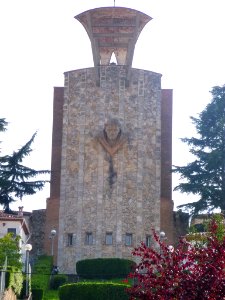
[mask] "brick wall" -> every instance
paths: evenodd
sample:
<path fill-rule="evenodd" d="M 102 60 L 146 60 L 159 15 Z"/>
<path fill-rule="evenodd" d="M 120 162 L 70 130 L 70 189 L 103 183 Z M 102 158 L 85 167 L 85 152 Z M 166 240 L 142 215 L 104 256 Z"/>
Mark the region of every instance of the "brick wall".
<path fill-rule="evenodd" d="M 32 246 L 31 256 L 43 255 L 45 252 L 44 247 L 45 231 L 46 215 L 46 211 L 47 210 L 44 209 L 40 210 L 33 210 L 31 215 L 29 219 L 29 226 L 31 234 L 31 239 L 27 242 L 33 245 Z"/>
<path fill-rule="evenodd" d="M 56 264 L 57 260 L 58 233 L 59 211 L 60 185 L 61 167 L 61 160 L 62 138 L 62 126 L 63 114 L 64 92 L 64 87 L 55 87 L 54 90 L 53 115 L 52 143 L 51 177 L 50 192 L 50 197 L 47 201 L 46 210 L 46 217 L 47 221 L 45 225 L 45 240 L 44 245 L 45 253 L 51 255 L 51 239 L 49 239 L 50 234 L 52 229 L 56 229 L 57 233 L 54 239 L 54 261 Z"/>
<path fill-rule="evenodd" d="M 168 240 L 166 241 L 170 244 L 174 244 L 174 231 L 173 212 L 172 189 L 172 175 L 171 171 L 172 167 L 172 96 L 173 90 L 168 89 L 162 90 L 161 103 L 161 204 L 160 219 L 161 223 L 160 226 L 160 230 L 165 232 Z"/>

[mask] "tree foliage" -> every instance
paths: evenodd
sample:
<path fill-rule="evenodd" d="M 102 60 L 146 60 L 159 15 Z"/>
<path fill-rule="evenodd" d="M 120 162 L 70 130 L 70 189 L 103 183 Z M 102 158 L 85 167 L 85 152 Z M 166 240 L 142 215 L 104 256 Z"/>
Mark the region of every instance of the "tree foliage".
<path fill-rule="evenodd" d="M 188 138 L 184 138 L 181 140 L 190 147 L 190 151 L 195 157 L 194 161 L 189 163 L 185 166 L 174 166 L 173 172 L 179 173 L 182 181 L 174 190 L 177 190 L 183 193 L 191 193 L 199 196 L 199 199 L 195 202 L 180 205 L 179 207 L 190 210 L 193 215 L 206 210 L 210 211 L 216 208 L 220 208 L 221 210 L 225 210 L 225 85 L 221 87 L 217 86 L 213 88 L 211 92 L 212 96 L 212 100 L 200 114 L 198 118 L 191 117 L 191 119 L 196 128 L 197 133 L 197 137 Z"/>
<path fill-rule="evenodd" d="M 3 266 L 5 261 L 6 256 L 7 258 L 7 265 L 10 266 L 17 267 L 15 268 L 21 269 L 22 268 L 21 255 L 19 244 L 20 238 L 19 236 L 14 237 L 12 233 L 10 233 L 4 236 L 5 237 L 0 238 L 0 265 Z"/>
<path fill-rule="evenodd" d="M 139 258 L 140 262 L 135 272 L 129 275 L 135 282 L 134 286 L 127 290 L 132 300 L 136 299 L 153 300 L 169 300 L 173 299 L 192 300 L 214 299 L 215 300 L 224 299 L 225 295 L 225 238 L 218 235 L 219 229 L 216 219 L 212 219 L 208 225 L 209 230 L 204 245 L 195 247 L 195 243 L 188 242 L 185 238 L 181 239 L 176 249 L 171 252 L 171 248 L 161 241 L 157 234 L 153 230 L 154 238 L 159 248 L 149 248 L 143 243 L 133 251 L 133 255 Z"/>
<path fill-rule="evenodd" d="M 6 118 L 0 118 L 0 132 L 3 131 L 7 130 L 6 129 L 7 124 L 8 124 L 5 119 Z"/>
<path fill-rule="evenodd" d="M 17 151 L 15 151 L 10 155 L 0 156 L 0 204 L 4 206 L 5 212 L 11 212 L 9 207 L 10 203 L 22 198 L 27 195 L 32 195 L 43 188 L 47 180 L 34 180 L 37 176 L 49 173 L 49 170 L 40 170 L 38 171 L 28 167 L 24 166 L 22 163 L 25 157 L 26 157 L 32 152 L 31 145 L 33 143 L 36 133 L 35 133 L 28 142 Z M 0 131 L 5 131 L 7 123 L 4 119 L 0 119 Z"/>

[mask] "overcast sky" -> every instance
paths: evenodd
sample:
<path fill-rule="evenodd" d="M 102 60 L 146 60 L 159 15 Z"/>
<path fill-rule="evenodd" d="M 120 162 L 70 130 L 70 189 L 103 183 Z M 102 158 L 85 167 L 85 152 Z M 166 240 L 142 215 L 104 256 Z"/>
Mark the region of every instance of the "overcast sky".
<path fill-rule="evenodd" d="M 2 151 L 8 154 L 23 145 L 28 141 L 34 132 L 38 131 L 30 158 L 26 162 L 29 166 L 39 169 L 50 169 L 51 151 L 53 86 L 64 86 L 64 72 L 81 68 L 92 67 L 93 63 L 90 42 L 84 28 L 74 17 L 83 11 L 102 6 L 114 6 L 114 0 L 87 0 L 83 1 L 73 0 L 8 0 L 0 2 L 0 36 L 1 40 L 0 53 L 0 79 L 1 95 L 0 99 L 1 109 L 0 117 L 4 117 L 9 122 L 8 131 L 0 135 Z M 219 0 L 116 0 L 116 6 L 128 7 L 142 11 L 153 18 L 143 30 L 136 44 L 133 67 L 157 72 L 162 74 L 162 88 L 173 88 L 173 165 L 184 165 L 191 159 L 187 147 L 178 139 L 194 135 L 194 129 L 190 122 L 190 116 L 196 116 L 207 105 L 211 98 L 210 90 L 213 86 L 225 84 L 225 45 L 224 38 L 225 20 L 224 16 L 225 6 L 225 0 Z M 44 190 L 31 197 L 26 197 L 22 202 L 18 202 L 11 207 L 15 209 L 22 204 L 25 210 L 29 211 L 46 207 L 46 199 L 49 195 L 49 184 Z M 183 201 L 188 201 L 193 198 L 190 194 L 187 198 L 177 192 L 173 194 L 175 206 Z M 178 184 L 177 177 L 173 177 L 173 185 Z"/>

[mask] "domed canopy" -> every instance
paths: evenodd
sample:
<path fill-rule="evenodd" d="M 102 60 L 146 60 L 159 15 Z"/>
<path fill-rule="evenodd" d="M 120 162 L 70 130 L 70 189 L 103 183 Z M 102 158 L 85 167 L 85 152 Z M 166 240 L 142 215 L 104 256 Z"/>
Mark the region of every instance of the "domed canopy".
<path fill-rule="evenodd" d="M 91 41 L 94 63 L 95 67 L 102 65 L 109 65 L 112 54 L 114 53 L 118 64 L 121 65 L 125 65 L 129 68 L 131 67 L 132 63 L 135 45 L 140 33 L 144 27 L 152 18 L 143 13 L 133 9 L 121 7 L 103 7 L 86 11 L 76 16 L 75 18 L 80 21 L 86 30 Z"/>

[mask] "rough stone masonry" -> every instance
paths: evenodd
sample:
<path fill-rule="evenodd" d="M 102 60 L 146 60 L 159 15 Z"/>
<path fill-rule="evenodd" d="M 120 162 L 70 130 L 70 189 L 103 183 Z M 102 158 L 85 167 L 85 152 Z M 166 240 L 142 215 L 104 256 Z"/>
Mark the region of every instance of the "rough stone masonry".
<path fill-rule="evenodd" d="M 62 156 L 61 185 L 60 201 L 58 261 L 60 267 L 70 272 L 74 270 L 75 260 L 93 257 L 121 257 L 130 258 L 132 247 L 146 238 L 152 227 L 159 230 L 160 224 L 160 148 L 161 144 L 160 133 L 160 106 L 161 92 L 160 83 L 161 75 L 147 71 L 132 69 L 130 86 L 125 88 L 125 79 L 126 67 L 117 65 L 100 66 L 100 87 L 96 86 L 94 72 L 94 68 L 73 71 L 65 73 Z M 117 120 L 122 133 L 126 138 L 115 154 L 111 155 L 101 144 L 98 138 L 104 130 L 105 124 L 111 120 Z M 106 233 L 112 233 L 112 244 L 105 245 Z M 113 171 L 116 175 L 111 183 L 110 178 L 110 163 L 112 159 Z M 87 234 L 92 234 L 93 240 L 89 242 L 85 240 Z M 131 243 L 126 245 L 126 234 L 130 237 Z M 73 242 L 67 246 L 70 235 L 72 235 Z"/>
<path fill-rule="evenodd" d="M 132 248 L 144 240 L 148 246 L 151 242 L 151 229 L 172 231 L 171 172 L 172 92 L 168 90 L 161 90 L 161 74 L 131 67 L 135 44 L 140 33 L 144 26 L 151 18 L 143 13 L 128 8 L 108 7 L 90 10 L 81 14 L 76 17 L 85 28 L 90 38 L 93 52 L 94 67 L 65 72 L 64 88 L 55 88 L 54 101 L 51 194 L 47 202 L 45 250 L 50 253 L 50 242 L 47 236 L 51 229 L 57 229 L 57 235 L 54 241 L 55 252 L 54 253 L 55 263 L 59 266 L 60 272 L 75 273 L 76 262 L 82 259 L 105 257 L 132 258 L 131 254 Z M 109 62 L 113 52 L 118 63 Z"/>

